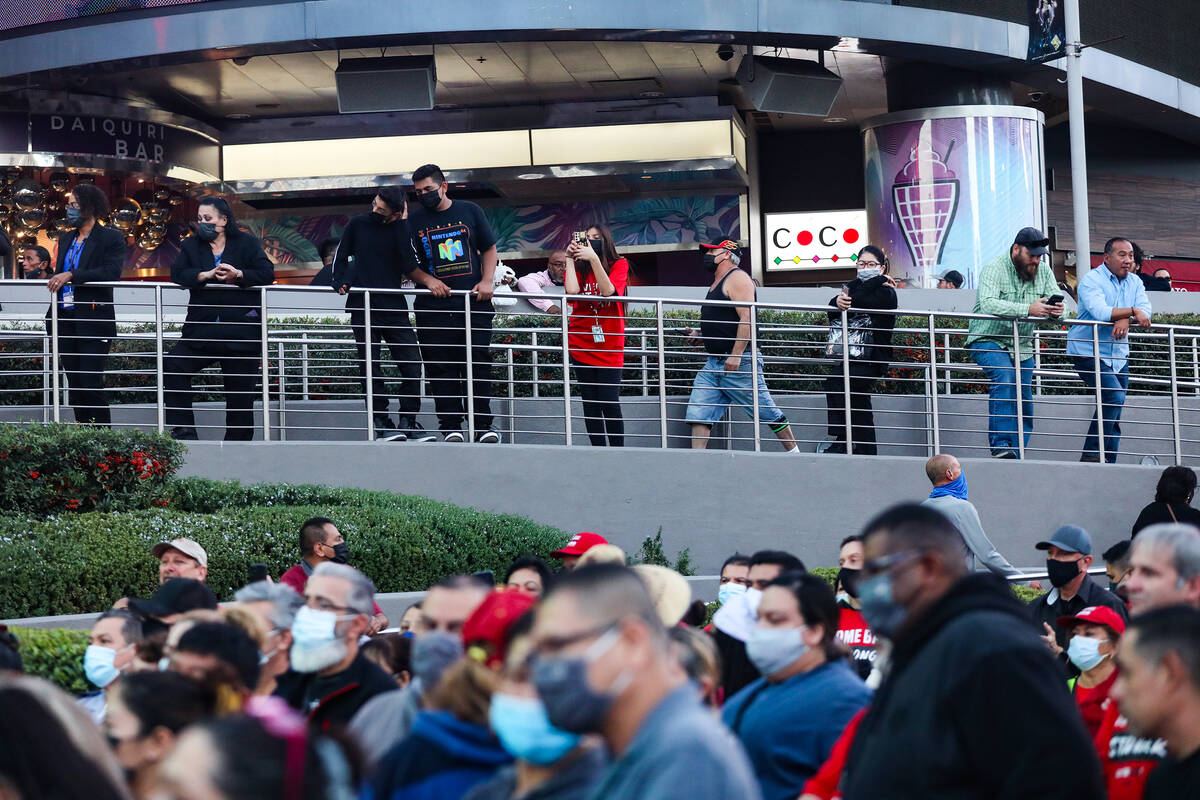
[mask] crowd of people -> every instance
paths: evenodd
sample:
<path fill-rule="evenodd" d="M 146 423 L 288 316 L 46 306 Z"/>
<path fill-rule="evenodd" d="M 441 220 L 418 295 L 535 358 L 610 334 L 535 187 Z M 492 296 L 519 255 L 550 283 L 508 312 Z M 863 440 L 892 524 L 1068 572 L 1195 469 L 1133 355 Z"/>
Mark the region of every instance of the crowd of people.
<path fill-rule="evenodd" d="M 492 329 L 497 301 L 515 287 L 541 312 L 567 315 L 567 352 L 592 446 L 623 446 L 626 437 L 620 398 L 625 355 L 625 297 L 632 270 L 603 223 L 576 233 L 566 249 L 551 253 L 546 268 L 520 277 L 499 263 L 495 234 L 479 205 L 450 197 L 443 172 L 431 163 L 412 173 L 416 208 L 399 186 L 380 187 L 367 213 L 351 217 L 342 237 L 319 248 L 328 265 L 314 280 L 345 295 L 363 395 L 370 398 L 370 430 L 381 441 L 501 442 L 492 411 Z M 177 440 L 199 439 L 193 412 L 192 379 L 209 365 L 220 364 L 226 399 L 226 441 L 251 439 L 266 322 L 261 316 L 261 289 L 276 277 L 260 240 L 241 228 L 226 200 L 212 195 L 198 202 L 194 235 L 184 240 L 170 277 L 191 292 L 181 337 L 163 357 L 165 425 Z M 1049 239 L 1031 226 L 1018 231 L 1009 250 L 981 267 L 974 311 L 991 319 L 971 319 L 965 345 L 990 382 L 988 443 L 994 458 L 1021 458 L 1033 428 L 1034 321 L 1062 318 L 1064 295 L 1047 263 Z M 26 256 L 47 274 L 53 301 L 48 314 L 76 422 L 111 424 L 104 373 L 116 325 L 112 289 L 89 284 L 119 280 L 125 250 L 121 235 L 98 223 L 108 212 L 102 191 L 87 183 L 74 187 L 66 207 L 73 229 L 59 240 L 56 260 L 35 247 Z M 685 417 L 694 449 L 706 448 L 713 426 L 735 406 L 771 429 L 786 452 L 799 452 L 789 421 L 768 390 L 761 351 L 753 345 L 751 309 L 758 296 L 736 242 L 726 239 L 700 246 L 711 281 L 698 328 L 687 329 L 689 343 L 703 349 L 708 359 L 695 375 Z M 895 359 L 892 344 L 898 287 L 883 249 L 867 244 L 856 253 L 856 275 L 830 302 L 825 388 L 829 439 L 821 452 L 874 454 L 878 451 L 871 396 Z M 1078 286 L 1078 320 L 1069 331 L 1066 351 L 1086 392 L 1099 394 L 1100 413 L 1092 416 L 1080 460 L 1115 462 L 1120 446 L 1120 422 L 1129 382 L 1130 326 L 1150 327 L 1152 278 L 1140 272 L 1141 250 L 1127 238 L 1115 237 L 1105 243 L 1103 264 L 1087 274 Z M 420 424 L 422 378 L 435 407 L 436 431 Z M 938 285 L 961 286 L 962 274 L 950 269 L 940 276 Z M 386 344 L 399 380 L 389 381 L 382 354 Z M 549 286 L 561 286 L 564 294 L 539 296 Z M 420 289 L 411 308 L 403 289 Z"/>
<path fill-rule="evenodd" d="M 1003 579 L 1029 581 L 994 549 L 971 502 L 961 464 L 941 454 L 925 465 L 932 489 L 926 502 L 888 507 L 842 541 L 834 582 L 808 571 L 800 556 L 782 549 L 731 555 L 722 566 L 716 598 L 694 598 L 688 580 L 664 566 L 628 565 L 625 553 L 596 533 L 581 532 L 554 555 L 558 568 L 530 555 L 514 560 L 504 575 L 458 573 L 439 580 L 393 625 L 377 604 L 372 580 L 352 565 L 354 546 L 328 517 L 310 518 L 297 533 L 297 564 L 274 580 L 260 575 L 221 605 L 207 585 L 208 553 L 195 541 L 175 538 L 152 548 L 160 585 L 150 597 L 119 599 L 93 623 L 82 667 L 95 690 L 73 700 L 47 681 L 22 675 L 21 643 L 8 632 L 0 637 L 0 798 L 19 800 L 89 797 L 146 800 L 233 800 L 280 797 L 306 800 L 720 798 L 829 800 L 833 798 L 1030 797 L 1172 800 L 1200 796 L 1200 532 L 1188 521 L 1157 521 L 1163 511 L 1182 517 L 1197 479 L 1187 468 L 1169 467 L 1131 535 L 1104 551 L 1108 589 L 1094 579 L 1092 537 L 1079 526 L 1062 525 L 1038 542 L 1051 590 L 1024 606 Z"/>

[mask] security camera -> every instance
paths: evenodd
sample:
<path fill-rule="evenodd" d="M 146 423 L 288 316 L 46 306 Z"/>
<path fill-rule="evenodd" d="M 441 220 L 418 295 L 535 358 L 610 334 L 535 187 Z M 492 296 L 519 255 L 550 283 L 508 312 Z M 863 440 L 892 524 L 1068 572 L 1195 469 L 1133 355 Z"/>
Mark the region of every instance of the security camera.
<path fill-rule="evenodd" d="M 239 66 L 243 66 L 247 65 L 251 58 L 247 56 L 243 56 L 241 57 L 235 57 L 231 59 L 233 64 Z"/>
<path fill-rule="evenodd" d="M 1038 91 L 1030 91 L 1028 95 L 1029 100 L 1034 103 L 1040 102 L 1045 96 L 1044 92 Z"/>
<path fill-rule="evenodd" d="M 732 60 L 735 54 L 733 46 L 727 43 L 725 44 L 721 44 L 717 49 L 717 55 L 719 59 L 726 62 Z"/>

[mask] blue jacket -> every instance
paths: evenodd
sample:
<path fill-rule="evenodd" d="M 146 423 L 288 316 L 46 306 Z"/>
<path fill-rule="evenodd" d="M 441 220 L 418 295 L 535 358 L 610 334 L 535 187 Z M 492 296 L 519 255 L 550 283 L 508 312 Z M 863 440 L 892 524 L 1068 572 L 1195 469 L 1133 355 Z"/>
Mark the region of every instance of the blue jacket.
<path fill-rule="evenodd" d="M 870 702 L 872 693 L 843 658 L 775 684 L 760 677 L 725 703 L 722 714 L 723 720 L 742 742 L 758 779 L 764 800 L 782 800 L 799 796 L 806 782 L 828 758 L 835 743 L 852 717 Z"/>
<path fill-rule="evenodd" d="M 373 782 L 365 786 L 360 796 L 362 800 L 459 800 L 473 787 L 495 774 L 498 769 L 512 761 L 512 757 L 501 746 L 488 727 L 459 720 L 448 711 L 421 711 L 416 718 L 409 736 L 397 743 L 380 762 Z"/>

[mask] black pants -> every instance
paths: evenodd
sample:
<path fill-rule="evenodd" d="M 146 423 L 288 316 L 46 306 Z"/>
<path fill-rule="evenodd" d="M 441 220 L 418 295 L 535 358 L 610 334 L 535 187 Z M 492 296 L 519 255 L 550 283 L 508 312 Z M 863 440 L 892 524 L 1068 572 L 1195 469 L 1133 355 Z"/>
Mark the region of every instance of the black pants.
<path fill-rule="evenodd" d="M 618 367 L 606 367 L 583 364 L 572 358 L 571 363 L 582 400 L 585 425 L 592 445 L 621 447 L 624 443 L 623 433 L 624 429 L 620 401 L 620 392 L 623 369 Z"/>
<path fill-rule="evenodd" d="M 881 364 L 851 361 L 849 366 L 850 376 L 849 384 L 850 394 L 850 419 L 854 454 L 876 455 L 877 451 L 871 395 L 875 383 L 881 374 Z M 844 449 L 846 437 L 845 384 L 841 363 L 833 365 L 833 372 L 826 377 L 825 384 L 827 403 L 828 432 Z"/>
<path fill-rule="evenodd" d="M 418 339 L 425 370 L 428 394 L 434 398 L 440 430 L 460 430 L 466 414 L 467 378 L 466 314 L 460 297 L 441 300 L 421 296 L 417 300 L 415 306 Z M 491 428 L 493 418 L 490 403 L 492 392 L 492 366 L 490 350 L 494 312 L 492 304 L 473 302 L 471 306 L 471 330 L 472 388 L 476 430 Z"/>
<path fill-rule="evenodd" d="M 385 415 L 388 411 L 390 398 L 382 368 L 382 342 L 387 343 L 392 360 L 396 362 L 401 375 L 398 403 L 400 417 L 414 417 L 420 411 L 421 356 L 415 333 L 412 329 L 407 311 L 381 310 L 372 309 L 371 330 L 372 412 Z M 366 394 L 366 348 L 367 333 L 364 322 L 365 314 L 362 309 L 350 309 L 350 320 L 353 334 L 357 344 L 358 368 L 362 379 L 363 393 Z"/>
<path fill-rule="evenodd" d="M 111 426 L 111 417 L 108 400 L 104 388 L 104 376 L 111 340 L 80 335 L 75 321 L 59 319 L 59 359 L 68 383 L 68 404 L 73 408 L 75 421 L 107 427 Z"/>
<path fill-rule="evenodd" d="M 215 362 L 220 362 L 226 399 L 226 441 L 247 441 L 252 439 L 254 431 L 253 408 L 257 393 L 261 360 L 257 352 L 245 349 L 248 343 L 239 341 L 237 350 L 222 342 L 207 342 L 202 347 L 185 340 L 175 345 L 164 359 L 164 382 L 165 424 L 169 427 L 194 428 L 193 395 L 191 384 L 193 377 Z"/>

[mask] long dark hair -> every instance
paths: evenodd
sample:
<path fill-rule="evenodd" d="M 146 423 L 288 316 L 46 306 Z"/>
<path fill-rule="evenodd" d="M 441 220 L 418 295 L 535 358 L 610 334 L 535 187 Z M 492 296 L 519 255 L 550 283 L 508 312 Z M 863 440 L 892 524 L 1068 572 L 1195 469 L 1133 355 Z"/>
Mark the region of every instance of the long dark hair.
<path fill-rule="evenodd" d="M 600 224 L 593 224 L 588 226 L 587 230 L 595 229 L 600 233 L 601 243 L 600 251 L 597 253 L 607 273 L 615 262 L 621 258 L 616 249 L 615 244 L 610 231 L 607 226 Z"/>
<path fill-rule="evenodd" d="M 205 685 L 176 672 L 143 671 L 130 674 L 116 685 L 115 690 L 124 706 L 139 720 L 139 735 L 145 736 L 161 726 L 177 734 L 185 727 L 195 722 L 214 716 L 217 709 L 217 691 L 211 686 Z"/>
<path fill-rule="evenodd" d="M 1182 466 L 1172 466 L 1166 468 L 1161 475 L 1156 488 L 1155 502 L 1179 504 L 1188 504 L 1192 498 L 1197 485 L 1197 477 L 1194 471 L 1190 468 Z"/>
<path fill-rule="evenodd" d="M 207 196 L 200 199 L 197 204 L 198 206 L 211 206 L 218 214 L 227 218 L 225 233 L 226 239 L 232 239 L 242 234 L 233 211 L 229 204 L 224 198 L 217 196 Z"/>
<path fill-rule="evenodd" d="M 823 630 L 821 645 L 827 659 L 831 661 L 847 656 L 849 651 L 835 638 L 839 626 L 840 612 L 833 589 L 827 581 L 820 577 L 804 571 L 789 571 L 780 575 L 769 583 L 768 587 L 776 586 L 786 589 L 795 596 L 802 619 L 807 626 L 821 625 Z"/>

